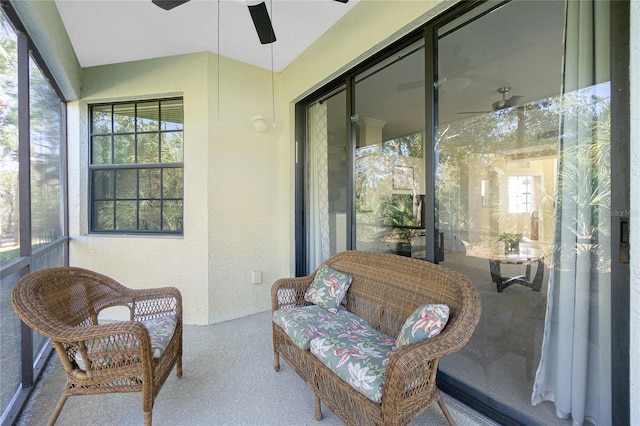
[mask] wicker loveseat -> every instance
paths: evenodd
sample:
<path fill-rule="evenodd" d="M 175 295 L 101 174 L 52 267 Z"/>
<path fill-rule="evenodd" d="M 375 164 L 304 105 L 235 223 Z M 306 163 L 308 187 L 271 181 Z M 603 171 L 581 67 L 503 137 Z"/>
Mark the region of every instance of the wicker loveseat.
<path fill-rule="evenodd" d="M 345 251 L 326 259 L 323 266 L 351 275 L 352 279 L 337 315 L 357 315 L 356 319 L 348 319 L 355 329 L 360 328 L 363 322 L 372 328 L 366 335 L 375 334 L 377 339 L 387 345 L 389 355 L 384 361 L 379 403 L 339 376 L 320 359 L 318 347 L 327 345 L 326 338 L 316 337 L 315 331 L 324 334 L 320 322 L 302 331 L 297 337 L 309 334 L 311 351 L 302 349 L 300 339 L 292 338 L 288 320 L 281 317 L 296 312 L 316 308 L 304 297 L 316 273 L 303 277 L 279 279 L 272 286 L 271 295 L 274 320 L 272 327 L 275 371 L 280 370 L 280 355 L 314 391 L 316 400 L 316 419 L 322 419 L 321 405 L 323 401 L 346 425 L 403 425 L 409 422 L 436 401 L 450 425 L 454 422 L 442 400 L 435 382 L 439 358 L 462 348 L 471 336 L 479 320 L 481 309 L 479 294 L 470 280 L 459 273 L 425 261 L 390 254 L 356 251 Z M 393 344 L 408 319 L 421 304 L 443 304 L 449 307 L 449 319 L 440 334 L 422 341 L 397 347 Z M 341 363 L 350 356 L 370 352 L 371 348 L 362 350 L 362 342 L 352 346 L 339 335 L 328 340 L 342 349 L 333 350 L 334 354 L 342 355 Z M 359 367 L 353 367 L 357 376 Z M 347 332 L 341 336 L 353 336 Z"/>
<path fill-rule="evenodd" d="M 33 272 L 20 279 L 12 291 L 12 303 L 17 314 L 28 326 L 50 339 L 66 372 L 67 380 L 60 399 L 48 424 L 54 424 L 69 396 L 121 392 L 141 392 L 145 426 L 151 426 L 154 400 L 175 365 L 178 378 L 182 376 L 182 298 L 178 289 L 171 287 L 144 289 L 130 289 L 104 275 L 84 269 L 72 267 L 47 268 Z M 98 316 L 104 309 L 123 305 L 129 311 L 130 321 L 98 323 Z"/>

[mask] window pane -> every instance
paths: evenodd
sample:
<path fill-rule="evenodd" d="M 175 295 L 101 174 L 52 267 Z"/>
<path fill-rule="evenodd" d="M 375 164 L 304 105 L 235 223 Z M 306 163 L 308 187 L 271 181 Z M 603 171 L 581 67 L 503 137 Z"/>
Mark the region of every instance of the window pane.
<path fill-rule="evenodd" d="M 138 118 L 137 123 L 137 132 L 155 131 L 159 131 L 159 120 L 160 116 L 159 111 L 159 103 L 156 101 L 152 102 L 140 103 L 137 106 L 137 114 Z"/>
<path fill-rule="evenodd" d="M 161 197 L 160 185 L 161 185 L 161 169 L 140 169 L 139 199 L 157 199 Z"/>
<path fill-rule="evenodd" d="M 173 231 L 182 231 L 183 227 L 183 201 L 165 201 L 163 204 L 163 229 Z"/>
<path fill-rule="evenodd" d="M 31 161 L 31 199 L 32 221 L 32 246 L 38 246 L 58 239 L 62 234 L 62 203 L 61 196 L 62 192 L 61 183 L 62 165 L 61 158 L 62 124 L 61 103 L 53 88 L 36 63 L 31 58 L 29 68 L 30 92 L 30 139 Z"/>
<path fill-rule="evenodd" d="M 116 198 L 120 200 L 125 199 L 137 199 L 137 170 L 120 170 L 116 172 Z"/>
<path fill-rule="evenodd" d="M 127 163 L 136 163 L 135 152 L 135 135 L 131 134 L 132 135 L 114 135 L 114 163 L 118 164 Z"/>
<path fill-rule="evenodd" d="M 113 162 L 112 155 L 111 136 L 93 136 L 92 139 L 92 164 L 109 164 Z"/>
<path fill-rule="evenodd" d="M 163 198 L 182 198 L 183 190 L 183 169 L 179 168 L 174 168 L 172 169 L 165 169 L 163 172 L 163 179 L 162 183 L 163 187 Z"/>
<path fill-rule="evenodd" d="M 140 229 L 145 230 L 161 230 L 161 217 L 160 202 L 156 201 L 146 200 L 140 200 Z"/>
<path fill-rule="evenodd" d="M 534 176 L 509 176 L 507 181 L 508 201 L 508 213 L 531 213 L 534 211 L 533 202 Z"/>
<path fill-rule="evenodd" d="M 162 141 L 161 150 L 161 162 L 183 162 L 183 132 L 171 132 L 161 134 Z"/>
<path fill-rule="evenodd" d="M 99 170 L 93 172 L 93 196 L 95 200 L 110 199 L 114 199 L 114 171 L 106 170 Z"/>
<path fill-rule="evenodd" d="M 18 106 L 17 83 L 17 40 L 16 35 L 4 14 L 0 12 L 0 47 L 3 51 L 3 55 L 0 61 L 0 198 L 0 264 L 4 264 L 19 256 L 19 234 L 18 171 Z M 5 405 L 3 404 L 0 408 L 0 414 Z"/>
<path fill-rule="evenodd" d="M 113 133 L 135 133 L 135 104 L 131 103 L 132 104 L 118 104 L 114 105 L 113 109 L 114 113 L 114 120 Z"/>
<path fill-rule="evenodd" d="M 112 106 L 110 105 L 100 105 L 92 107 L 93 115 L 92 120 L 93 118 L 92 134 L 107 134 L 111 133 L 112 129 L 112 116 L 111 112 Z"/>
<path fill-rule="evenodd" d="M 93 224 L 94 229 L 99 230 L 111 230 L 115 228 L 114 221 L 114 201 L 98 201 L 94 203 L 93 218 Z"/>
<path fill-rule="evenodd" d="M 120 230 L 132 230 L 137 229 L 137 216 L 136 201 L 116 201 L 116 224 L 115 229 Z"/>
<path fill-rule="evenodd" d="M 183 103 L 182 99 L 174 99 L 172 100 L 166 100 L 161 102 L 161 130 L 169 131 L 170 130 L 182 130 L 184 121 L 183 116 Z"/>
<path fill-rule="evenodd" d="M 356 76 L 355 95 L 355 108 L 358 119 L 353 126 L 357 136 L 355 156 L 355 167 L 356 249 L 385 252 L 421 259 L 427 258 L 428 243 L 426 235 L 424 201 L 428 192 L 425 182 L 425 154 L 423 136 L 425 109 L 424 97 L 412 95 L 416 90 L 407 89 L 407 82 L 424 83 L 424 43 L 420 41 L 397 53 L 400 60 L 391 57 L 374 68 Z M 339 125 L 322 118 L 321 105 L 315 114 L 315 122 L 319 125 L 326 126 L 316 138 L 317 159 L 334 157 L 333 166 L 344 172 L 346 156 L 337 161 L 330 148 L 324 148 L 324 141 L 331 132 L 327 125 Z M 400 110 L 389 106 L 402 105 Z M 324 173 L 333 172 L 330 167 Z M 321 217 L 315 217 L 318 224 Z"/>
<path fill-rule="evenodd" d="M 150 134 L 138 134 L 137 159 L 137 163 L 159 162 L 158 133 L 154 133 Z"/>

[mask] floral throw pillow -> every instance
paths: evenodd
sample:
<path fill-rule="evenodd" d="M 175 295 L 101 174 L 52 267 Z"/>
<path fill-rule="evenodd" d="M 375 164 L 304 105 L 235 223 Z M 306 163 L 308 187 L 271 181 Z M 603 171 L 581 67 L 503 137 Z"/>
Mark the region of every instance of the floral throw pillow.
<path fill-rule="evenodd" d="M 333 313 L 337 313 L 341 303 L 352 281 L 352 275 L 338 271 L 328 266 L 323 264 L 317 271 L 313 281 L 308 288 L 305 294 L 304 299 Z"/>
<path fill-rule="evenodd" d="M 396 343 L 396 347 L 421 341 L 435 336 L 439 334 L 445 326 L 449 317 L 449 306 L 442 304 L 426 304 L 418 307 L 410 317 L 406 320 L 398 337 Z"/>

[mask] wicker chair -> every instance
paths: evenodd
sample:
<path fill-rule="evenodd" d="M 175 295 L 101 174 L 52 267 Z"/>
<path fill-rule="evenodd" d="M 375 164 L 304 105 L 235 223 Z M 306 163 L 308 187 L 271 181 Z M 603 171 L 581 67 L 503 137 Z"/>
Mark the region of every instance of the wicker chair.
<path fill-rule="evenodd" d="M 50 426 L 55 423 L 66 401 L 69 396 L 121 392 L 142 392 L 142 401 L 145 425 L 151 425 L 154 401 L 175 364 L 178 378 L 182 376 L 182 301 L 180 292 L 173 287 L 133 290 L 125 287 L 109 277 L 85 269 L 70 267 L 44 269 L 28 274 L 19 280 L 12 292 L 12 303 L 17 314 L 28 326 L 51 340 L 67 374 L 67 380 L 60 399 L 49 421 Z M 162 353 L 154 352 L 148 329 L 143 323 L 170 317 L 175 329 Z M 121 305 L 129 309 L 131 321 L 126 321 L 98 324 L 98 315 L 103 309 Z"/>

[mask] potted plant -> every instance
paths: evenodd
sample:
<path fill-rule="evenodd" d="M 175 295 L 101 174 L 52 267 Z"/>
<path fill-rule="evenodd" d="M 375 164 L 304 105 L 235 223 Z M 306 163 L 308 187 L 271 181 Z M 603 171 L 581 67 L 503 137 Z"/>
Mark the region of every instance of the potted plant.
<path fill-rule="evenodd" d="M 504 232 L 498 237 L 498 241 L 504 242 L 505 248 L 505 253 L 511 253 L 519 251 L 519 243 L 523 241 L 523 235 L 518 233 L 508 232 Z"/>
<path fill-rule="evenodd" d="M 381 210 L 384 224 L 392 227 L 392 233 L 385 238 L 387 241 L 396 245 L 394 252 L 401 255 L 411 256 L 411 239 L 415 232 L 415 228 L 419 227 L 420 223 L 414 219 L 413 212 L 412 195 L 405 197 L 398 197 L 397 199 L 388 201 L 381 205 Z"/>

